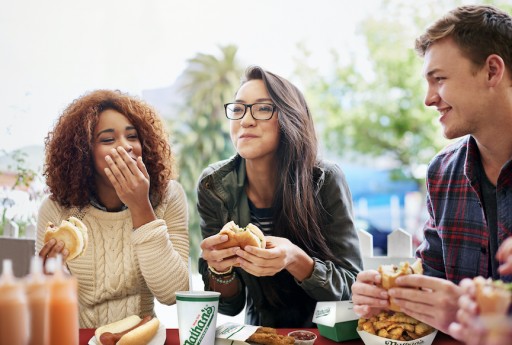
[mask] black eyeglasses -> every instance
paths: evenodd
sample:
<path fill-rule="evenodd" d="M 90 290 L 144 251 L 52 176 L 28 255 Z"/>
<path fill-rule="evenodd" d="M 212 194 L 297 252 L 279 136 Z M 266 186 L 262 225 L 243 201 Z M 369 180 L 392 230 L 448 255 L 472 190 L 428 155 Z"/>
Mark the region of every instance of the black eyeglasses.
<path fill-rule="evenodd" d="M 239 120 L 243 118 L 247 112 L 247 108 L 249 108 L 252 117 L 256 120 L 268 120 L 272 118 L 275 112 L 276 106 L 272 104 L 264 103 L 245 104 L 241 103 L 228 103 L 224 105 L 226 117 L 231 120 Z"/>

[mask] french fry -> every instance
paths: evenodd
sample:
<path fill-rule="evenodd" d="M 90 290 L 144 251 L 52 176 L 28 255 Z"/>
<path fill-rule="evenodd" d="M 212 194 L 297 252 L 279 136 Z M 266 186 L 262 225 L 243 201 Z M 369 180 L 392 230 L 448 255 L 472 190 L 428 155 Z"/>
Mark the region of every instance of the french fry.
<path fill-rule="evenodd" d="M 414 340 L 426 336 L 435 330 L 434 328 L 407 315 L 400 312 L 382 312 L 368 319 L 362 318 L 358 319 L 358 331 L 362 330 L 378 336 L 394 340 L 407 341 Z"/>

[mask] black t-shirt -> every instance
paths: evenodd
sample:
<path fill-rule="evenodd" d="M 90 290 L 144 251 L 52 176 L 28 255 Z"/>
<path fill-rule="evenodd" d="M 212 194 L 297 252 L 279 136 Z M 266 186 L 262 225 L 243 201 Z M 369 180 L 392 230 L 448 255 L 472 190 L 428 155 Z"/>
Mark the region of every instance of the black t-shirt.
<path fill-rule="evenodd" d="M 480 179 L 483 208 L 485 212 L 489 233 L 489 245 L 488 249 L 489 253 L 489 274 L 494 280 L 499 279 L 498 269 L 499 263 L 495 257 L 498 247 L 498 240 L 497 235 L 498 231 L 497 218 L 497 203 L 496 186 L 490 181 L 486 175 L 482 165 L 480 163 Z"/>

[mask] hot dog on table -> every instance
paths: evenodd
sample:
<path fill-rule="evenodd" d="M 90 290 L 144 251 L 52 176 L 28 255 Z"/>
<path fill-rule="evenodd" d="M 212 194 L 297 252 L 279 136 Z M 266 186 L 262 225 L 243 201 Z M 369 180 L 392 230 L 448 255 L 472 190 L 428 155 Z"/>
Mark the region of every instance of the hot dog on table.
<path fill-rule="evenodd" d="M 100 327 L 96 329 L 95 334 L 97 343 L 101 345 L 133 345 L 146 344 L 156 335 L 160 323 L 158 319 L 147 316 L 142 319 L 138 315 L 133 315 L 120 320 Z"/>

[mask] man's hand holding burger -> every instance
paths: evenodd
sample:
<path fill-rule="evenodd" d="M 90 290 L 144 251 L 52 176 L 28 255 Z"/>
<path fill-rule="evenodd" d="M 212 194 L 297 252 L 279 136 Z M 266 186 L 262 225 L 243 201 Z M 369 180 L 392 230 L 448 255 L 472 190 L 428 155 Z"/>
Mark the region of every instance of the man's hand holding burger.
<path fill-rule="evenodd" d="M 389 309 L 391 303 L 399 307 L 401 311 L 441 331 L 446 332 L 450 323 L 454 320 L 457 309 L 457 300 L 461 293 L 460 287 L 446 280 L 419 274 L 407 274 L 398 276 L 394 281 L 394 286 L 386 290 L 383 286 L 384 281 L 383 277 L 385 273 L 374 270 L 366 270 L 359 273 L 356 281 L 352 286 L 352 300 L 354 304 L 354 311 L 359 315 L 366 318 L 376 315 L 381 309 Z"/>
<path fill-rule="evenodd" d="M 381 311 L 389 308 L 389 296 L 387 290 L 384 289 L 381 284 L 381 274 L 376 270 L 365 270 L 358 273 L 356 280 L 351 287 L 352 295 L 352 299 L 354 306 L 354 312 L 364 318 L 369 318 L 376 315 Z"/>
<path fill-rule="evenodd" d="M 500 262 L 500 266 L 498 268 L 498 272 L 502 275 L 512 275 L 512 237 L 509 237 L 502 243 L 498 249 L 496 256 L 497 260 Z"/>
<path fill-rule="evenodd" d="M 396 279 L 397 286 L 388 291 L 392 302 L 399 306 L 402 311 L 407 314 L 443 332 L 447 333 L 449 325 L 455 318 L 456 313 L 458 309 L 457 301 L 462 292 L 459 286 L 445 279 L 421 275 L 405 275 Z"/>
<path fill-rule="evenodd" d="M 464 279 L 460 283 L 463 293 L 458 301 L 459 309 L 456 317 L 456 321 L 451 324 L 449 328 L 450 334 L 455 338 L 464 342 L 469 345 L 495 345 L 508 343 L 512 337 L 512 317 L 505 314 L 511 303 L 512 295 L 512 291 L 508 291 L 508 298 L 505 294 L 506 289 L 512 290 L 511 284 L 504 284 L 500 282 L 493 282 L 489 279 L 485 279 L 481 277 L 477 277 L 473 279 Z"/>

